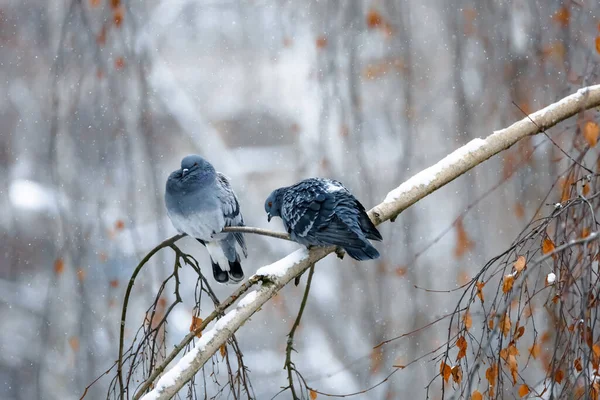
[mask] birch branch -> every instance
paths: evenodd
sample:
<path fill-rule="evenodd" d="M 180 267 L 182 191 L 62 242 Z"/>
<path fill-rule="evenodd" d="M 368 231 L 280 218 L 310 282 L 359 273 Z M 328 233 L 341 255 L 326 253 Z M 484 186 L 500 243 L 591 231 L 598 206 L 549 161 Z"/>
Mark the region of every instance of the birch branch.
<path fill-rule="evenodd" d="M 475 139 L 450 154 L 434 165 L 418 173 L 388 194 L 384 201 L 369 211 L 369 216 L 376 225 L 389 220 L 393 221 L 401 212 L 421 199 L 524 138 L 539 133 L 584 110 L 600 106 L 600 84 L 579 90 L 575 93 L 513 124 L 507 128 L 496 131 L 485 139 Z M 159 379 L 153 390 L 144 396 L 143 400 L 170 399 L 178 392 L 219 349 L 227 340 L 236 331 L 276 293 L 297 276 L 333 251 L 333 247 L 325 248 L 301 249 L 270 265 L 260 268 L 251 280 L 263 282 L 259 289 L 247 293 L 238 303 L 236 307 L 215 323 L 213 328 L 203 333 L 196 346 Z"/>

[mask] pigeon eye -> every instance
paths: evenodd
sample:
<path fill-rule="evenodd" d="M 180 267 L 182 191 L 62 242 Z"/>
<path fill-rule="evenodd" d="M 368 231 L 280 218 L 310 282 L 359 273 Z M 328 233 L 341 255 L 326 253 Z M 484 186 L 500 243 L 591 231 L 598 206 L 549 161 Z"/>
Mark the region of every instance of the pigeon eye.
<path fill-rule="evenodd" d="M 196 162 L 195 161 L 194 166 L 197 166 L 199 164 Z"/>
<path fill-rule="evenodd" d="M 272 207 L 272 202 L 269 202 L 268 205 L 270 207 Z"/>

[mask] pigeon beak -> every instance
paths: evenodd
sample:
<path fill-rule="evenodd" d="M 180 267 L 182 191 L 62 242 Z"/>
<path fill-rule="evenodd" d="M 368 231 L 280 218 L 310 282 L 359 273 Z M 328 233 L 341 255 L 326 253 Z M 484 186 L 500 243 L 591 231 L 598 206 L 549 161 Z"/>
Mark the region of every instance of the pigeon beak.
<path fill-rule="evenodd" d="M 186 168 L 185 168 L 183 169 L 182 170 L 182 176 L 183 176 L 190 170 Z"/>
<path fill-rule="evenodd" d="M 267 217 L 269 223 L 272 217 L 270 213 L 268 213 Z"/>

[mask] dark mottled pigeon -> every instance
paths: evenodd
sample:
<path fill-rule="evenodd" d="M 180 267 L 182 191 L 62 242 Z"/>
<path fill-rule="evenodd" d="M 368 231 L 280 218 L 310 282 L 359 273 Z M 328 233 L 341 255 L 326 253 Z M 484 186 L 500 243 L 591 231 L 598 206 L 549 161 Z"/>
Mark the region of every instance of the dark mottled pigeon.
<path fill-rule="evenodd" d="M 242 233 L 222 233 L 223 228 L 229 226 L 243 226 L 244 224 L 237 197 L 233 191 L 227 178 L 222 174 L 216 171 L 210 163 L 198 155 L 189 155 L 182 160 L 180 169 L 170 174 L 166 184 L 165 201 L 168 215 L 174 226 L 180 233 L 184 233 L 196 239 L 206 247 L 210 255 L 214 278 L 218 283 L 226 283 L 230 280 L 235 283 L 240 282 L 244 277 L 239 255 L 236 248 L 236 242 L 246 258 L 247 252 L 244 238 Z"/>
<path fill-rule="evenodd" d="M 309 178 L 291 186 L 277 189 L 270 194 L 265 203 L 265 210 L 268 215 L 268 220 L 275 216 L 281 217 L 285 228 L 295 242 L 308 246 L 329 246 L 333 245 L 343 248 L 349 256 L 357 260 L 365 260 L 378 258 L 380 254 L 371 244 L 368 239 L 382 241 L 382 236 L 368 217 L 362 204 L 339 182 L 334 180 L 318 178 Z"/>

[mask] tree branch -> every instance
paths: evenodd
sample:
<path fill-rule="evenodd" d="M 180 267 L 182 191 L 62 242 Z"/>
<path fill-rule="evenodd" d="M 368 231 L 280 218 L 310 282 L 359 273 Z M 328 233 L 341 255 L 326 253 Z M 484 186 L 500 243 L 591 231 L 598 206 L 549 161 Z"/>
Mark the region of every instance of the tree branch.
<path fill-rule="evenodd" d="M 388 220 L 393 220 L 404 210 L 426 196 L 498 153 L 510 147 L 523 138 L 536 134 L 586 109 L 600 106 L 600 84 L 579 90 L 575 93 L 515 123 L 509 127 L 495 132 L 485 139 L 475 139 L 455 151 L 436 164 L 420 172 L 389 193 L 383 202 L 369 211 L 369 216 L 376 225 Z M 171 399 L 219 349 L 228 339 L 235 332 L 277 292 L 288 283 L 315 263 L 333 251 L 333 247 L 308 249 L 303 248 L 270 265 L 260 268 L 252 279 L 260 278 L 263 283 L 259 289 L 246 294 L 236 307 L 215 323 L 214 327 L 206 332 L 191 351 L 159 379 L 154 389 L 145 396 L 144 400 L 157 399 Z"/>
<path fill-rule="evenodd" d="M 238 232 L 255 234 L 286 240 L 291 241 L 290 237 L 287 233 L 273 231 L 265 229 L 245 226 L 231 226 L 223 228 L 223 232 Z"/>

